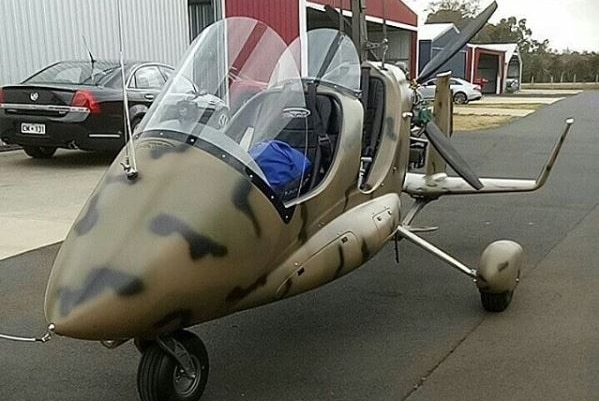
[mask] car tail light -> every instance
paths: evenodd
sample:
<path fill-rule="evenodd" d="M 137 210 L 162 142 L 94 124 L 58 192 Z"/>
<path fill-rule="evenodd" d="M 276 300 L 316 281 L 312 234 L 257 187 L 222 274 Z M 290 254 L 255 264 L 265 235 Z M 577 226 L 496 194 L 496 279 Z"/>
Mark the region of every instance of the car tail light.
<path fill-rule="evenodd" d="M 476 86 L 475 84 L 474 89 L 478 91 L 482 91 L 482 90 L 481 86 L 477 85 Z"/>
<path fill-rule="evenodd" d="M 0 104 L 4 103 L 5 101 L 5 93 L 3 89 L 1 87 L 0 90 Z"/>
<path fill-rule="evenodd" d="M 101 111 L 100 104 L 91 92 L 86 90 L 81 90 L 76 92 L 72 100 L 71 106 L 75 107 L 79 107 L 88 108 L 92 114 L 99 114 Z"/>

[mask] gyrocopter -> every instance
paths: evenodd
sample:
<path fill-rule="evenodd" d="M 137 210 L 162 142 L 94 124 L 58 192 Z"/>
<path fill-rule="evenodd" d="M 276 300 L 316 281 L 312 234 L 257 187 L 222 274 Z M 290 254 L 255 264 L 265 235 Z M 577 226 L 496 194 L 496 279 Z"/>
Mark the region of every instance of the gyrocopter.
<path fill-rule="evenodd" d="M 446 116 L 452 105 L 448 81 L 439 80 L 434 119 L 429 118 L 415 91 L 420 83 L 430 78 L 481 29 L 498 5 L 494 2 L 466 29 L 455 43 L 436 56 L 417 79 L 409 79 L 400 67 L 385 63 L 384 42 L 377 47 L 365 41 L 363 10 L 353 10 L 358 22 L 350 25 L 339 15 L 342 29 L 316 29 L 289 46 L 266 24 L 249 18 L 233 18 L 215 22 L 197 38 L 149 112 L 95 190 L 59 250 L 47 286 L 45 304 L 48 333 L 37 341 L 47 341 L 53 335 L 100 342 L 112 349 L 132 339 L 142 354 L 138 372 L 138 392 L 143 401 L 174 400 L 199 400 L 207 383 L 209 366 L 207 352 L 201 339 L 184 329 L 243 310 L 285 299 L 331 282 L 362 266 L 391 240 L 406 239 L 429 252 L 475 281 L 485 309 L 496 313 L 507 309 L 519 280 L 522 248 L 511 240 L 493 243 L 483 252 L 478 270 L 463 264 L 422 238 L 411 224 L 427 203 L 447 195 L 534 191 L 544 185 L 573 121 L 569 120 L 538 180 L 478 178 L 448 140 L 451 127 Z M 363 53 L 382 50 L 382 61 L 367 61 Z M 403 192 L 416 200 L 407 211 L 399 200 Z M 454 177 L 445 174 L 445 162 L 458 174 Z M 349 37 L 347 25 L 358 27 Z M 421 174 L 410 167 L 427 167 Z M 2 335 L 4 339 L 26 340 Z"/>

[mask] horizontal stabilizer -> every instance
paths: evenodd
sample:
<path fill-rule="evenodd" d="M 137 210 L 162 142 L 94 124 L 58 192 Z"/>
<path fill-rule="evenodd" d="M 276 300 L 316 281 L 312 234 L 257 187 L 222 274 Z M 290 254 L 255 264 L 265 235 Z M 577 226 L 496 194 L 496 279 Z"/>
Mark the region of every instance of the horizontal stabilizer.
<path fill-rule="evenodd" d="M 476 190 L 461 177 L 450 177 L 443 173 L 432 176 L 428 176 L 421 174 L 408 173 L 405 180 L 404 191 L 413 196 L 436 197 L 453 194 L 454 195 L 522 192 L 531 192 L 540 188 L 539 182 L 533 180 L 504 179 L 482 178 L 480 180 L 483 185 L 482 189 Z"/>
<path fill-rule="evenodd" d="M 417 197 L 430 198 L 434 199 L 442 196 L 449 195 L 486 194 L 532 192 L 537 190 L 545 185 L 560 152 L 563 144 L 575 120 L 571 118 L 566 121 L 566 127 L 553 149 L 547 162 L 536 180 L 495 178 L 481 178 L 480 181 L 483 185 L 482 189 L 478 190 L 474 189 L 467 181 L 460 177 L 450 177 L 443 173 L 428 176 L 423 174 L 408 173 L 404 185 L 404 191 L 412 196 Z"/>

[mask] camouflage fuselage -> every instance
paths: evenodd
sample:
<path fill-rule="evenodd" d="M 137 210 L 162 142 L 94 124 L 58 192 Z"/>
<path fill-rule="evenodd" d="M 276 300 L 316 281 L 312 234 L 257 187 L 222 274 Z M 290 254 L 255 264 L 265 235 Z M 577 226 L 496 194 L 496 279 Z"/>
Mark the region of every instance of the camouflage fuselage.
<path fill-rule="evenodd" d="M 46 319 L 56 325 L 57 334 L 92 340 L 115 340 L 141 337 L 148 338 L 304 292 L 330 282 L 360 266 L 382 248 L 400 222 L 399 197 L 407 169 L 409 146 L 409 120 L 401 115 L 411 109 L 410 91 L 400 70 L 391 66 L 385 71 L 373 70 L 386 84 L 386 110 L 381 144 L 364 191 L 358 189 L 363 118 L 363 105 L 353 96 L 321 86 L 319 92 L 335 97 L 342 109 L 342 122 L 334 161 L 326 177 L 314 190 L 280 208 L 241 171 L 231 167 L 225 154 L 221 156 L 170 139 L 142 138 L 135 145 L 140 174 L 136 180 L 128 180 L 117 160 L 109 169 L 73 226 L 56 259 L 46 293 Z"/>

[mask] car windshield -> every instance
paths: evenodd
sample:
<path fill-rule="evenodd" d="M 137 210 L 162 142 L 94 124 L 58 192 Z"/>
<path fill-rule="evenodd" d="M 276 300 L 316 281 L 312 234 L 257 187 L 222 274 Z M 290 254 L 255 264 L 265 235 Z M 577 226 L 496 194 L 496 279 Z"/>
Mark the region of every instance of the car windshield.
<path fill-rule="evenodd" d="M 92 66 L 92 61 L 66 61 L 54 64 L 46 68 L 24 81 L 27 84 L 65 84 L 82 85 L 101 86 L 110 79 L 118 68 L 118 64 L 113 62 L 99 61 L 94 62 Z"/>

